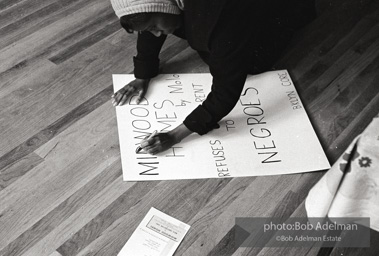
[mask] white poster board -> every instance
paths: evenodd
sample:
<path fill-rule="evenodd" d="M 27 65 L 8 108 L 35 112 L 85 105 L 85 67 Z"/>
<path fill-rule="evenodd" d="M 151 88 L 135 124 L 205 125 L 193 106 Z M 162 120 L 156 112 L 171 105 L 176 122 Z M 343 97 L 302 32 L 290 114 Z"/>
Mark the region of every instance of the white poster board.
<path fill-rule="evenodd" d="M 271 175 L 307 172 L 328 169 L 330 166 L 306 113 L 287 70 L 281 70 L 248 77 L 240 98 L 232 112 L 219 122 L 220 127 L 202 136 L 194 133 L 170 149 L 157 155 L 150 155 L 142 151 L 136 154 L 136 150 L 142 139 L 154 131 L 166 132 L 181 124 L 189 113 L 204 101 L 212 86 L 212 78 L 210 74 L 170 74 L 160 75 L 151 80 L 149 89 L 144 99 L 138 106 L 135 102 L 136 97 L 132 97 L 126 105 L 116 107 L 121 156 L 124 181 L 215 178 Z M 113 75 L 114 90 L 116 91 L 134 79 L 134 75 Z"/>

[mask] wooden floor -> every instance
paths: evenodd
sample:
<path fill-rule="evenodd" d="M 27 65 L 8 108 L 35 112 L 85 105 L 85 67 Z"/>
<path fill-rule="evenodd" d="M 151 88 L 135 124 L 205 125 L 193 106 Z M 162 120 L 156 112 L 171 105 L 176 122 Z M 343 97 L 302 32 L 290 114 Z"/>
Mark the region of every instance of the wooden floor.
<path fill-rule="evenodd" d="M 111 103 L 112 86 L 111 73 L 131 73 L 133 69 L 131 58 L 135 52 L 134 44 L 136 37 L 122 31 L 108 0 L 0 0 L 0 255 L 62 256 L 75 255 L 116 255 L 120 250 L 150 208 L 154 207 L 192 226 L 175 255 L 199 256 L 212 255 L 379 255 L 378 233 L 372 232 L 371 247 L 366 249 L 336 248 L 232 248 L 232 240 L 235 217 L 305 216 L 304 201 L 310 188 L 319 180 L 323 172 L 265 177 L 148 182 L 123 182 L 115 110 Z M 276 67 L 289 70 L 331 164 L 340 156 L 355 136 L 361 133 L 379 111 L 379 0 L 373 0 L 325 0 L 318 3 L 319 17 L 309 26 L 299 33 Z M 207 67 L 185 41 L 170 37 L 161 56 L 163 73 L 209 72 Z"/>

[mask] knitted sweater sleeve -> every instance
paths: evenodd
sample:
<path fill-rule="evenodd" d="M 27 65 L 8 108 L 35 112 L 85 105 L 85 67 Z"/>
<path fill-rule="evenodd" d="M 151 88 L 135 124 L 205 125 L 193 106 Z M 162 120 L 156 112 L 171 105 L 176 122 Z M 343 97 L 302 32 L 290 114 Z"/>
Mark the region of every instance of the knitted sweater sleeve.
<path fill-rule="evenodd" d="M 138 34 L 137 43 L 137 56 L 133 57 L 134 65 L 134 74 L 136 78 L 145 79 L 154 77 L 158 74 L 159 68 L 159 54 L 163 45 L 163 44 L 166 39 L 167 35 L 162 35 L 158 38 L 149 32 L 143 32 Z"/>
<path fill-rule="evenodd" d="M 208 61 L 209 67 L 213 78 L 211 90 L 206 99 L 193 111 L 184 119 L 184 124 L 188 129 L 201 135 L 205 134 L 218 126 L 217 123 L 231 111 L 237 103 L 240 96 L 248 73 L 250 34 L 245 31 L 246 27 L 240 24 L 248 24 L 248 20 L 244 20 L 243 16 L 229 9 L 228 12 L 224 13 L 222 18 L 214 30 L 210 45 L 210 55 Z"/>

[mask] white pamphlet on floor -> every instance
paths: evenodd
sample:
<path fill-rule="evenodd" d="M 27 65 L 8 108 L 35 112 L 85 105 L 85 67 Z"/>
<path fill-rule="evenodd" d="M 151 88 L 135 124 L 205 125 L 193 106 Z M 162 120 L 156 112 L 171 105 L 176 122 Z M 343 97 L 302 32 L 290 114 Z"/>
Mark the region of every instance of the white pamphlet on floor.
<path fill-rule="evenodd" d="M 190 227 L 190 226 L 154 208 L 151 208 L 120 252 L 117 256 L 170 256 L 174 253 L 186 234 Z"/>

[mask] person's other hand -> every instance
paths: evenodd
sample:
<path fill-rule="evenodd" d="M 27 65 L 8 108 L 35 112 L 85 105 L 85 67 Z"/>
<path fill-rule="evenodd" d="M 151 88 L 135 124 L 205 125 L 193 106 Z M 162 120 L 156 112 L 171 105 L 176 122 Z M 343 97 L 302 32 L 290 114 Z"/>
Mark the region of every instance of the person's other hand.
<path fill-rule="evenodd" d="M 145 95 L 147 91 L 149 85 L 150 79 L 135 79 L 129 83 L 112 95 L 112 104 L 115 106 L 120 106 L 126 103 L 127 100 L 133 95 L 138 95 L 136 102 L 139 104 Z"/>
<path fill-rule="evenodd" d="M 178 143 L 177 140 L 174 135 L 173 135 L 169 132 L 167 133 L 159 133 L 155 135 L 151 138 L 147 139 L 148 137 L 144 138 L 147 140 L 144 140 L 141 144 L 141 148 L 146 152 L 153 155 L 157 154 L 166 150 L 170 148 L 177 143 Z"/>

